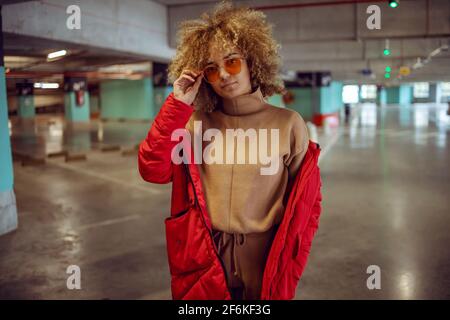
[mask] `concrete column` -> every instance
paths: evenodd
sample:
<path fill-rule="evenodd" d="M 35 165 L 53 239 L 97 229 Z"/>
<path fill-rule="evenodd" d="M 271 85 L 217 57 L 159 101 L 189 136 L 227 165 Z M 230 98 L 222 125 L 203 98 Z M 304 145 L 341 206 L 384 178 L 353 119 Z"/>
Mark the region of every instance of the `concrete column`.
<path fill-rule="evenodd" d="M 437 104 L 440 104 L 442 100 L 442 92 L 441 83 L 437 83 L 435 84 L 436 88 L 435 101 Z"/>
<path fill-rule="evenodd" d="M 162 63 L 152 63 L 152 76 L 153 88 L 154 102 L 152 112 L 152 119 L 156 116 L 165 100 L 169 94 L 173 91 L 173 87 L 168 84 L 168 74 L 167 70 L 168 68 L 168 64 Z"/>
<path fill-rule="evenodd" d="M 408 85 L 401 85 L 399 89 L 399 104 L 403 106 L 407 106 L 411 104 L 412 102 L 413 97 L 412 86 Z"/>
<path fill-rule="evenodd" d="M 387 104 L 387 95 L 386 88 L 382 87 L 377 90 L 377 98 L 376 103 L 381 106 L 383 106 Z"/>
<path fill-rule="evenodd" d="M 343 106 L 342 93 L 343 85 L 342 83 L 333 81 L 327 86 L 320 87 L 316 88 L 317 90 L 317 105 L 314 116 L 313 121 L 315 125 L 322 126 L 326 121 L 332 126 L 337 126 L 339 123 L 339 117 L 340 111 Z"/>
<path fill-rule="evenodd" d="M 64 87 L 65 93 L 64 97 L 65 117 L 68 121 L 75 122 L 88 122 L 90 119 L 89 94 L 87 88 L 87 82 L 86 78 L 74 77 L 64 77 Z"/>
<path fill-rule="evenodd" d="M 154 99 L 154 89 L 152 83 L 152 79 L 149 77 L 138 80 L 110 80 L 101 82 L 100 87 L 101 115 L 101 119 L 116 119 L 149 120 L 153 118 L 155 114 Z"/>
<path fill-rule="evenodd" d="M 400 88 L 397 86 L 393 87 L 390 87 L 386 88 L 386 103 L 389 104 L 399 104 L 400 102 Z"/>
<path fill-rule="evenodd" d="M 313 115 L 313 92 L 311 88 L 287 87 L 288 92 L 288 96 L 290 96 L 289 100 L 286 104 L 286 107 L 294 110 L 298 112 L 302 116 L 305 121 L 312 121 Z"/>
<path fill-rule="evenodd" d="M 288 87 L 289 94 L 292 95 L 292 102 L 286 103 L 286 107 L 295 110 L 301 114 L 305 121 L 310 121 L 319 126 L 323 125 L 326 118 L 331 118 L 325 121 L 331 121 L 336 125 L 338 124 L 340 111 L 343 107 L 342 93 L 343 83 L 333 81 L 327 86 L 298 88 L 300 87 Z"/>
<path fill-rule="evenodd" d="M 18 228 L 18 221 L 15 194 L 13 188 L 13 170 L 11 149 L 8 122 L 8 111 L 6 93 L 5 73 L 3 47 L 3 38 L 1 12 L 1 6 L 0 9 L 0 236 Z"/>
<path fill-rule="evenodd" d="M 283 108 L 285 108 L 285 106 L 282 95 L 280 94 L 274 94 L 267 99 L 269 104 L 271 104 L 271 105 Z"/>
<path fill-rule="evenodd" d="M 26 82 L 26 83 L 16 83 L 17 95 L 17 113 L 20 118 L 29 119 L 33 119 L 35 116 L 34 93 L 33 95 L 33 83 Z"/>

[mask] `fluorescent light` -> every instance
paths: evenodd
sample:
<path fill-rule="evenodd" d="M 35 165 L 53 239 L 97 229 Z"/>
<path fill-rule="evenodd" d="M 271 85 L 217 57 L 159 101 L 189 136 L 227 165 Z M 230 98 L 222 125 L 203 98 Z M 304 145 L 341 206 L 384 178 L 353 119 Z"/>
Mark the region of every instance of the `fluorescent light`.
<path fill-rule="evenodd" d="M 59 84 L 57 83 L 34 83 L 34 88 L 49 89 L 57 89 L 59 88 Z"/>
<path fill-rule="evenodd" d="M 428 55 L 431 57 L 433 57 L 437 55 L 441 52 L 442 49 L 440 48 L 438 48 L 434 50 Z"/>
<path fill-rule="evenodd" d="M 65 50 L 62 50 L 54 52 L 48 54 L 47 58 L 50 59 L 51 59 L 63 56 L 67 54 L 67 51 Z"/>

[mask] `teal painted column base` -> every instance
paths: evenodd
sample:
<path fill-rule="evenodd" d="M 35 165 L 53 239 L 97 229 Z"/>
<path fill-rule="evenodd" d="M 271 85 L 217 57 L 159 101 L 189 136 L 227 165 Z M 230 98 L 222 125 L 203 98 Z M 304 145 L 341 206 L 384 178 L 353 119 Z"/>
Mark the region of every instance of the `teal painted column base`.
<path fill-rule="evenodd" d="M 286 105 L 286 107 L 294 110 L 300 113 L 300 114 L 305 121 L 310 121 L 319 126 L 323 125 L 326 118 L 331 118 L 325 121 L 330 121 L 337 125 L 339 122 L 339 113 L 343 106 L 342 93 L 343 85 L 342 83 L 333 81 L 328 87 L 304 88 L 290 88 L 286 89 L 293 95 L 293 102 Z"/>
<path fill-rule="evenodd" d="M 382 88 L 377 95 L 377 104 L 383 106 L 387 104 L 387 96 L 386 89 Z"/>
<path fill-rule="evenodd" d="M 386 88 L 386 103 L 389 104 L 399 104 L 400 100 L 400 91 L 399 87 L 390 87 Z"/>
<path fill-rule="evenodd" d="M 30 95 L 31 96 L 19 96 L 18 99 L 18 116 L 21 118 L 25 118 L 27 119 L 34 118 L 36 113 L 35 114 L 34 96 Z"/>
<path fill-rule="evenodd" d="M 8 123 L 8 119 L 5 78 L 4 67 L 0 65 L 0 235 L 2 235 L 16 229 L 18 224 L 16 201 L 13 189 L 14 178 L 13 171 L 12 156 Z"/>
<path fill-rule="evenodd" d="M 284 105 L 283 99 L 281 94 L 274 94 L 267 99 L 268 103 L 274 106 L 282 108 L 285 108 L 285 103 Z"/>
<path fill-rule="evenodd" d="M 16 202 L 15 195 L 13 190 L 6 191 L 0 192 L 0 235 L 3 235 L 12 231 L 18 228 L 18 222 Z"/>
<path fill-rule="evenodd" d="M 413 99 L 413 90 L 412 86 L 405 85 L 401 85 L 399 91 L 399 104 L 403 106 L 407 106 L 411 104 Z"/>
<path fill-rule="evenodd" d="M 293 95 L 293 101 L 287 104 L 286 107 L 293 110 L 297 111 L 302 117 L 306 121 L 311 121 L 313 116 L 312 88 L 287 88 L 288 92 Z"/>
<path fill-rule="evenodd" d="M 339 125 L 339 118 L 340 112 L 343 107 L 343 101 L 342 97 L 343 85 L 341 82 L 332 81 L 329 86 L 322 87 L 316 88 L 318 96 L 318 100 L 316 100 L 313 118 L 313 123 L 318 126 L 322 126 L 324 125 L 336 127 Z"/>
<path fill-rule="evenodd" d="M 84 101 L 83 105 L 77 106 L 75 98 L 75 92 L 66 92 L 64 97 L 65 117 L 68 120 L 74 122 L 90 122 L 90 111 L 89 94 L 86 90 L 84 93 Z"/>

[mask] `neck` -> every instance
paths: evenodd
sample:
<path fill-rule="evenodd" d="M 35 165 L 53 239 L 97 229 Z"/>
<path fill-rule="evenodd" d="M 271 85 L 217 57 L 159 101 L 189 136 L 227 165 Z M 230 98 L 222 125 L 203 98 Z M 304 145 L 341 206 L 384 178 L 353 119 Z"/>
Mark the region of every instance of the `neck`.
<path fill-rule="evenodd" d="M 235 116 L 238 115 L 245 115 L 257 112 L 263 109 L 266 104 L 259 87 L 256 90 L 251 93 L 238 96 L 230 99 L 222 98 L 222 111 L 226 114 Z"/>

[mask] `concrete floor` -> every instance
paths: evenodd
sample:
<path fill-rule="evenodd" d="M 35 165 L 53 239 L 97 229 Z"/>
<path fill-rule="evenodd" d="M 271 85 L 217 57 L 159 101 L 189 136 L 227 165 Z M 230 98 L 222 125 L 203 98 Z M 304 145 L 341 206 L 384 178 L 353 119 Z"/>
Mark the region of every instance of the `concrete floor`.
<path fill-rule="evenodd" d="M 410 108 L 392 106 L 381 108 L 368 104 L 357 107 L 350 123 L 335 130 L 319 131 L 319 141 L 323 149 L 320 161 L 323 183 L 323 209 L 319 231 L 314 241 L 310 259 L 297 291 L 297 299 L 450 299 L 450 200 L 448 187 L 450 180 L 450 118 L 445 114 L 447 106 L 415 105 Z M 57 123 L 27 131 L 22 125 L 12 124 L 13 149 L 28 152 L 46 152 L 82 145 L 88 161 L 66 162 L 60 158 L 47 159 L 46 165 L 25 166 L 15 163 L 15 186 L 19 215 L 19 230 L 0 238 L 0 298 L 49 299 L 77 299 L 84 298 L 107 299 L 170 299 L 170 282 L 165 248 L 164 219 L 169 213 L 171 185 L 153 185 L 141 181 L 137 170 L 136 155 L 122 156 L 120 151 L 102 152 L 96 147 L 100 144 L 133 145 L 146 135 L 149 124 L 107 123 L 107 139 L 99 139 L 98 122 L 82 128 L 56 130 Z M 66 285 L 66 267 L 74 264 L 81 267 L 81 290 L 67 290 Z M 378 265 L 381 269 L 381 290 L 368 290 L 366 285 L 368 265 Z"/>

